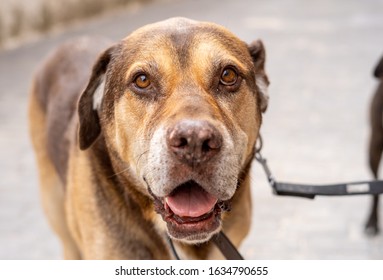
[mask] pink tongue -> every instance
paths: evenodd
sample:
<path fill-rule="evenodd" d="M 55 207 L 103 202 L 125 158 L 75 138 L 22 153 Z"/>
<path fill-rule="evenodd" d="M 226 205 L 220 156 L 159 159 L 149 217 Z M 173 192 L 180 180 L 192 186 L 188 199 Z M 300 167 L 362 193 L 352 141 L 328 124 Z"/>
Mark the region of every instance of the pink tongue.
<path fill-rule="evenodd" d="M 174 214 L 181 217 L 198 217 L 203 215 L 209 212 L 213 208 L 217 201 L 215 197 L 208 193 L 198 186 L 183 186 L 170 196 L 166 197 L 165 201 Z"/>

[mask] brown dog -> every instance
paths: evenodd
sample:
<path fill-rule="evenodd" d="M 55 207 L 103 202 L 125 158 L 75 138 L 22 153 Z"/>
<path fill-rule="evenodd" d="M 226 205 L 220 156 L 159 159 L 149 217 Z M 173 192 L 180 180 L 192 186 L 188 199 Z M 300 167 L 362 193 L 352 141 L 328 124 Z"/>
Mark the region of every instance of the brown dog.
<path fill-rule="evenodd" d="M 374 76 L 380 80 L 378 87 L 372 99 L 370 111 L 370 130 L 369 153 L 369 160 L 370 168 L 373 174 L 376 179 L 378 178 L 378 172 L 381 158 L 383 150 L 383 124 L 382 120 L 383 114 L 383 59 L 382 57 L 374 71 Z M 372 204 L 370 213 L 365 227 L 367 234 L 371 235 L 375 235 L 379 232 L 378 215 L 379 197 L 378 195 L 374 195 L 372 200 Z"/>
<path fill-rule="evenodd" d="M 266 92 L 268 80 L 264 70 L 265 52 L 260 40 L 248 45 L 219 25 L 178 18 L 143 27 L 118 43 L 107 48 L 108 42 L 97 40 L 83 39 L 66 44 L 53 53 L 37 73 L 32 88 L 30 104 L 30 121 L 31 133 L 39 167 L 43 204 L 50 222 L 62 241 L 66 258 L 101 259 L 173 259 L 166 237 L 172 238 L 182 258 L 193 259 L 215 259 L 221 257 L 209 239 L 222 229 L 235 245 L 239 246 L 249 230 L 251 217 L 251 200 L 249 171 L 262 118 L 261 113 L 267 106 Z"/>

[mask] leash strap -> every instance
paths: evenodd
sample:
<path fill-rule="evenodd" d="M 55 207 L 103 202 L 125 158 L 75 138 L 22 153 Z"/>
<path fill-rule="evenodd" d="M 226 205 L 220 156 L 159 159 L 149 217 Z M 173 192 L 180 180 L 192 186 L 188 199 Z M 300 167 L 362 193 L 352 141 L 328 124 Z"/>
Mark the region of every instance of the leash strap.
<path fill-rule="evenodd" d="M 308 198 L 313 199 L 316 195 L 329 196 L 335 196 L 358 195 L 377 195 L 383 193 L 383 181 L 364 181 L 360 182 L 355 182 L 338 184 L 326 185 L 306 185 L 300 184 L 280 183 L 276 183 L 275 191 L 279 195 L 296 196 Z"/>
<path fill-rule="evenodd" d="M 176 260 L 180 260 L 180 258 L 176 250 L 173 242 L 171 238 L 167 235 L 168 242 L 170 246 L 172 252 Z"/>
<path fill-rule="evenodd" d="M 238 251 L 225 234 L 221 231 L 213 237 L 212 240 L 227 260 L 242 260 L 244 259 Z M 173 242 L 171 238 L 168 236 L 168 241 L 172 252 L 174 256 L 177 260 L 181 260 L 176 250 Z"/>
<path fill-rule="evenodd" d="M 267 163 L 266 159 L 262 157 L 260 151 L 262 147 L 262 141 L 260 137 L 260 145 L 256 151 L 255 158 L 262 166 L 265 172 L 270 185 L 276 195 L 301 197 L 303 198 L 314 199 L 316 195 L 329 196 L 363 195 L 377 195 L 383 193 L 383 181 L 381 180 L 344 183 L 324 185 L 301 184 L 277 182 L 274 178 Z"/>
<path fill-rule="evenodd" d="M 219 249 L 223 255 L 224 255 L 227 260 L 245 260 L 228 238 L 221 230 L 219 233 L 214 236 L 212 240 Z"/>

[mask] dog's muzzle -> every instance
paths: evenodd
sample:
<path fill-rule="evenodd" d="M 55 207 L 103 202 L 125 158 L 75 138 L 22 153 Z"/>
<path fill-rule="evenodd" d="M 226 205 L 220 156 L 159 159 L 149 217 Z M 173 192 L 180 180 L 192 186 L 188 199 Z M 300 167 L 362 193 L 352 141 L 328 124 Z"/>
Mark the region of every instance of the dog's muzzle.
<path fill-rule="evenodd" d="M 162 195 L 156 196 L 154 190 L 149 190 L 155 200 L 155 209 L 162 217 L 167 224 L 168 232 L 173 238 L 180 239 L 191 242 L 202 242 L 208 240 L 214 233 L 220 229 L 221 223 L 221 212 L 229 208 L 229 202 L 222 201 L 222 196 L 216 192 L 214 194 L 214 186 L 210 185 L 216 180 L 210 180 L 219 164 L 218 160 L 223 148 L 223 137 L 219 130 L 212 124 L 205 120 L 197 120 L 185 119 L 178 122 L 168 128 L 163 135 L 165 138 L 164 148 L 167 160 L 165 165 L 170 166 L 171 173 L 165 183 L 166 189 L 161 187 Z M 169 186 L 174 183 L 173 187 Z"/>
<path fill-rule="evenodd" d="M 154 199 L 156 211 L 160 214 L 167 225 L 168 232 L 171 237 L 187 242 L 194 243 L 204 242 L 221 229 L 221 211 L 230 209 L 230 200 L 234 194 L 237 187 L 237 177 L 240 171 L 237 148 L 230 136 L 222 125 L 203 119 L 182 119 L 167 127 L 161 126 L 154 133 L 151 139 L 148 157 L 148 163 L 144 168 L 143 177 L 145 177 L 148 189 Z"/>

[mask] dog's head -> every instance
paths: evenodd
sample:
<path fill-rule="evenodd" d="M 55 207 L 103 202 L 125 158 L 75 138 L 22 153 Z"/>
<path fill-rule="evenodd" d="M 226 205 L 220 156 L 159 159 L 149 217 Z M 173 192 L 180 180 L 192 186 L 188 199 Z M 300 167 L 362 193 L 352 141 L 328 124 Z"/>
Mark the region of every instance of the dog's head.
<path fill-rule="evenodd" d="M 263 45 L 259 40 L 247 45 L 221 26 L 176 18 L 141 28 L 103 53 L 95 64 L 89 83 L 79 102 L 80 129 L 79 134 L 80 149 L 88 149 L 102 132 L 112 156 L 122 163 L 125 174 L 142 193 L 153 198 L 155 208 L 166 223 L 169 236 L 190 243 L 204 242 L 221 229 L 221 212 L 225 205 L 235 195 L 241 173 L 251 159 L 261 122 L 261 113 L 266 109 L 268 80 L 264 70 L 265 52 Z"/>

